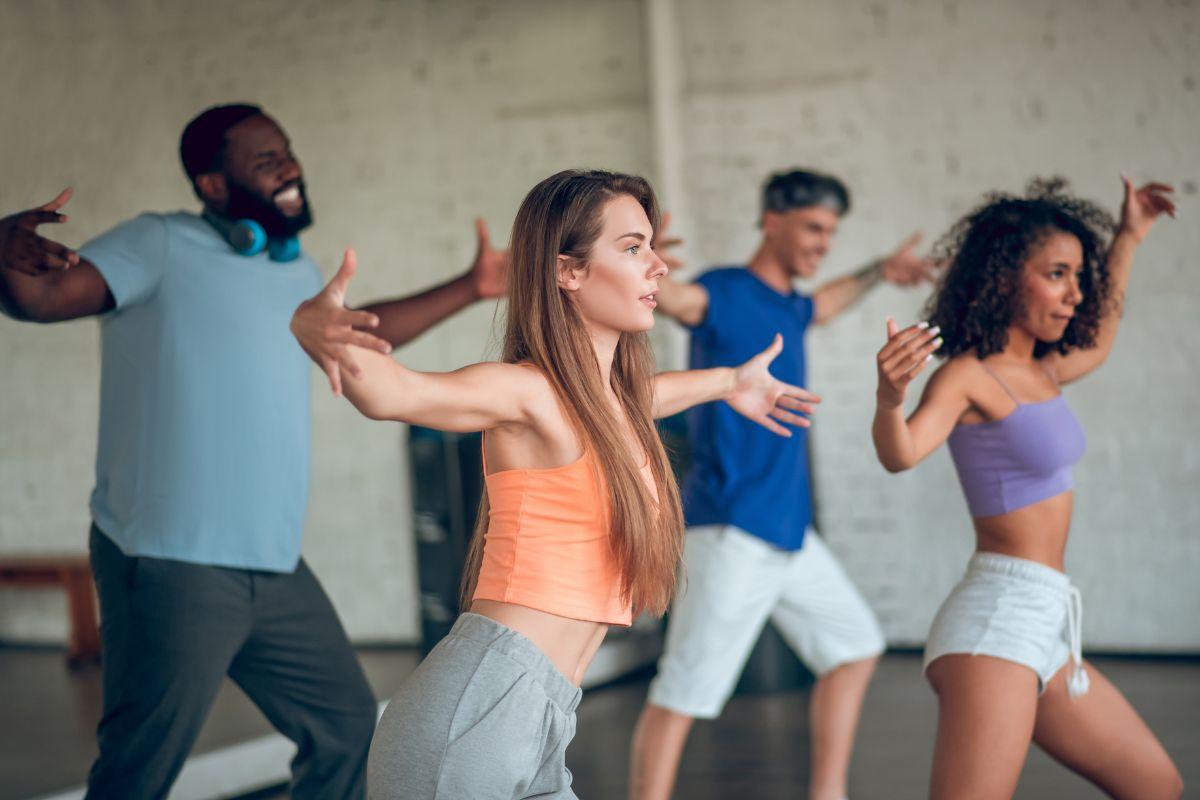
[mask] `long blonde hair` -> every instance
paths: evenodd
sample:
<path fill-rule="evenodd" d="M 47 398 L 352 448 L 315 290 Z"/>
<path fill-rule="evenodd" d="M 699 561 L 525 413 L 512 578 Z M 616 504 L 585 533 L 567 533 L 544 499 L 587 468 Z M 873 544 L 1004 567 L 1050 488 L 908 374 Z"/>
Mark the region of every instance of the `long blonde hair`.
<path fill-rule="evenodd" d="M 620 571 L 622 596 L 636 611 L 665 612 L 673 593 L 682 546 L 683 525 L 679 493 L 669 462 L 652 420 L 654 360 L 646 333 L 622 333 L 616 347 L 609 382 L 650 466 L 659 496 L 656 503 L 643 480 L 618 421 L 607 401 L 593 345 L 574 301 L 557 285 L 558 257 L 564 255 L 584 266 L 603 225 L 603 209 L 609 200 L 626 194 L 639 202 L 656 231 L 660 214 L 651 185 L 640 177 L 600 171 L 567 170 L 541 181 L 525 196 L 512 227 L 507 317 L 501 360 L 508 363 L 528 362 L 540 369 L 550 383 L 585 451 L 593 454 L 609 496 L 608 520 L 612 553 Z M 480 569 L 489 507 L 485 484 L 479 515 L 467 556 L 462 595 L 463 608 L 471 602 Z"/>

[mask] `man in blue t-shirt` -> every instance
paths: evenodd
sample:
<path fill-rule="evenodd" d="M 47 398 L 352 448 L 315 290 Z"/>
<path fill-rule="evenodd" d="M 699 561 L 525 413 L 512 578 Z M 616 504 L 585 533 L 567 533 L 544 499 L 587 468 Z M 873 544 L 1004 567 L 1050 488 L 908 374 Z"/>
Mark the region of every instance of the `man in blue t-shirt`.
<path fill-rule="evenodd" d="M 740 419 L 725 403 L 710 403 L 690 410 L 687 428 L 694 462 L 682 490 L 687 526 L 682 587 L 672 607 L 665 648 L 634 736 L 631 761 L 631 796 L 643 800 L 669 797 L 692 719 L 717 717 L 731 693 L 768 617 L 817 678 L 810 700 L 811 750 L 809 800 L 840 800 L 846 796 L 848 769 L 859 712 L 875 663 L 885 644 L 877 620 L 832 553 L 814 532 L 806 430 L 799 426 L 788 439 Z M 739 364 L 762 349 L 779 332 L 785 347 L 770 369 L 775 377 L 793 385 L 806 386 L 804 336 L 809 325 L 829 322 L 882 280 L 908 286 L 929 278 L 932 263 L 912 253 L 919 237 L 909 238 L 897 251 L 806 296 L 794 291 L 793 280 L 814 276 L 850 203 L 845 185 L 831 176 L 799 170 L 773 175 L 764 187 L 761 243 L 748 265 L 710 270 L 689 285 L 661 279 L 657 308 L 691 329 L 690 368 L 698 369 Z"/>
<path fill-rule="evenodd" d="M 301 169 L 283 130 L 257 106 L 231 105 L 210 108 L 188 123 L 180 142 L 181 159 L 203 213 L 143 214 L 101 235 L 76 252 L 36 234 L 38 224 L 60 222 L 69 190 L 45 206 L 0 220 L 0 310 L 15 319 L 46 322 L 98 316 L 102 342 L 100 421 L 89 550 L 101 606 L 104 712 L 98 730 L 99 754 L 88 777 L 88 798 L 164 798 L 184 762 L 226 673 L 294 743 L 292 798 L 361 798 L 365 792 L 365 761 L 376 718 L 376 701 L 331 603 L 299 553 L 309 488 L 310 364 L 288 329 L 294 308 L 321 288 L 320 270 L 300 248 L 297 235 L 312 222 Z M 480 222 L 480 248 L 471 271 L 430 291 L 345 313 L 343 322 L 369 327 L 394 348 L 478 298 L 502 293 L 508 253 L 490 248 Z"/>

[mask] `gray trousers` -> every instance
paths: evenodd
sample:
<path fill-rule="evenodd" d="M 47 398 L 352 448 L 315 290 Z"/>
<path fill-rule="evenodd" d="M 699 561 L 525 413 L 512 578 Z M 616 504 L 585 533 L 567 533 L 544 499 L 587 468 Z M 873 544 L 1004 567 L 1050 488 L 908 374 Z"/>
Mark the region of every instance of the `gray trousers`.
<path fill-rule="evenodd" d="M 449 634 L 428 655 L 390 702 L 376 730 L 368 764 L 368 788 L 370 800 L 515 800 L 527 798 L 577 800 L 565 762 L 565 750 L 575 733 L 575 711 L 582 693 L 561 674 L 535 644 L 522 635 L 486 617 L 466 612 L 458 618 Z"/>
<path fill-rule="evenodd" d="M 298 745 L 290 796 L 297 798 L 362 798 L 365 786 L 365 761 L 375 720 L 375 699 L 328 598 L 303 560 L 291 574 L 225 568 L 154 558 L 125 556 L 113 542 L 93 525 L 90 536 L 91 561 L 100 600 L 104 711 L 98 730 L 99 755 L 88 776 L 88 800 L 165 798 L 186 759 L 224 676 L 228 674 L 280 732 Z"/>

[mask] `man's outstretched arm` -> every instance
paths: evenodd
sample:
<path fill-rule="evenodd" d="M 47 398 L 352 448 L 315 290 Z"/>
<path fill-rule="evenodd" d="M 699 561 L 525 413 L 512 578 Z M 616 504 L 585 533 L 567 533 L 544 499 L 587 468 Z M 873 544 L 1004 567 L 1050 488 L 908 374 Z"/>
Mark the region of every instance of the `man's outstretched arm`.
<path fill-rule="evenodd" d="M 464 273 L 440 285 L 406 297 L 376 301 L 363 306 L 360 310 L 374 315 L 379 322 L 372 332 L 394 349 L 414 339 L 438 323 L 478 300 L 500 297 L 504 294 L 509 264 L 509 252 L 492 248 L 487 227 L 482 218 L 475 221 L 477 238 L 477 251 L 471 267 Z"/>
<path fill-rule="evenodd" d="M 900 286 L 913 286 L 932 279 L 937 266 L 929 258 L 916 255 L 914 251 L 921 238 L 921 233 L 914 233 L 892 253 L 879 259 L 852 273 L 832 280 L 818 288 L 812 295 L 814 304 L 814 323 L 821 324 L 830 321 L 852 306 L 870 290 L 885 281 Z"/>
<path fill-rule="evenodd" d="M 656 296 L 657 310 L 670 317 L 684 326 L 695 327 L 702 323 L 707 315 L 709 300 L 708 289 L 697 283 L 683 283 L 675 280 L 668 274 L 659 279 L 659 289 Z M 671 217 L 670 213 L 664 213 L 655 237 L 654 248 L 672 273 L 683 267 L 683 261 L 678 257 L 668 252 L 682 243 L 682 239 L 669 237 L 667 233 Z"/>
<path fill-rule="evenodd" d="M 73 250 L 37 234 L 38 225 L 66 222 L 67 216 L 59 212 L 71 197 L 72 191 L 69 187 L 49 203 L 0 219 L 0 311 L 20 321 L 53 322 L 74 319 L 102 313 L 114 307 L 114 298 L 104 278 L 96 267 Z"/>

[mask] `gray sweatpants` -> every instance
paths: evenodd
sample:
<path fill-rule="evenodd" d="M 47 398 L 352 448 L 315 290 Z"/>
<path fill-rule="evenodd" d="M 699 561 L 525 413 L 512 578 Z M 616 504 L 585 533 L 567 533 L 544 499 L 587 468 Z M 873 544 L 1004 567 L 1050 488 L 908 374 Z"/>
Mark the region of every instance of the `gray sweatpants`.
<path fill-rule="evenodd" d="M 565 764 L 565 749 L 575 733 L 575 713 L 582 691 L 570 683 L 531 640 L 495 621 L 476 614 L 464 613 L 391 700 L 376 730 L 368 758 L 368 797 L 372 800 L 516 800 L 520 798 L 578 799 L 571 789 L 571 775 Z"/>

